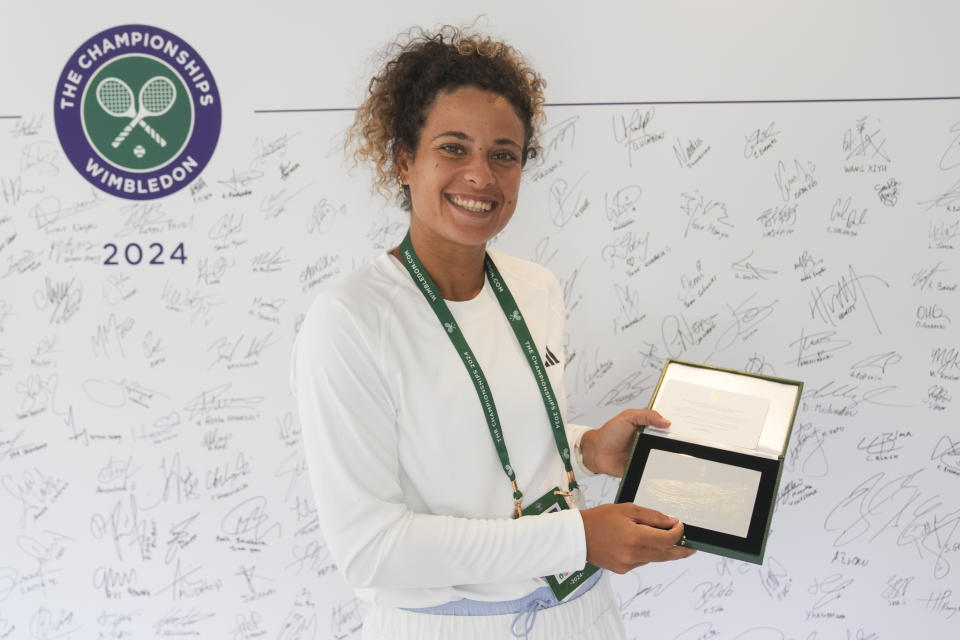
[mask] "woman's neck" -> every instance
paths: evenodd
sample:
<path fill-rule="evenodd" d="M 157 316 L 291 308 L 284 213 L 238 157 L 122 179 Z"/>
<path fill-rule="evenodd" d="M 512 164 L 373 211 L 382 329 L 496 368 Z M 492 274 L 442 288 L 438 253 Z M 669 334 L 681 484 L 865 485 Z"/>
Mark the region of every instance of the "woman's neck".
<path fill-rule="evenodd" d="M 422 237 L 415 228 L 411 228 L 411 241 L 418 258 L 426 269 L 443 298 L 452 301 L 463 301 L 472 299 L 478 295 L 484 286 L 485 276 L 484 266 L 485 246 L 459 245 L 429 237 Z M 402 264 L 404 263 L 398 246 L 390 251 Z"/>

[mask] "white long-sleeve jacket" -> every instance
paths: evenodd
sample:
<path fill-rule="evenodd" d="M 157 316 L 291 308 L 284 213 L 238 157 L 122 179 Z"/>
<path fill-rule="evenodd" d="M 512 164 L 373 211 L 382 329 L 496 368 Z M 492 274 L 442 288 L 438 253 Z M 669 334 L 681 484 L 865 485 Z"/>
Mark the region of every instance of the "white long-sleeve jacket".
<path fill-rule="evenodd" d="M 459 599 L 506 600 L 521 597 L 544 584 L 539 576 L 581 569 L 587 558 L 582 520 L 576 510 L 512 519 L 512 490 L 498 458 L 474 387 L 448 336 L 403 266 L 392 256 L 384 254 L 321 292 L 308 310 L 294 347 L 292 380 L 298 403 L 307 463 L 322 531 L 334 560 L 360 597 L 388 606 L 425 607 Z M 447 303 L 485 373 L 498 410 L 509 455 L 527 506 L 555 486 L 566 488 L 566 477 L 536 382 L 488 282 L 476 299 Z M 498 252 L 490 252 L 525 317 L 565 416 L 563 369 L 564 308 L 557 279 L 543 267 Z M 571 450 L 587 428 L 567 424 Z"/>

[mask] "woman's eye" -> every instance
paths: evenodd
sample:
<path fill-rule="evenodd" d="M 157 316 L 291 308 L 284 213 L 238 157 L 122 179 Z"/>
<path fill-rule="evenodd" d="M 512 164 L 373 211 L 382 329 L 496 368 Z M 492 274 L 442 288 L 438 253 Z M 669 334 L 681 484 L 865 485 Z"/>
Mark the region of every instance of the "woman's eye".
<path fill-rule="evenodd" d="M 459 155 L 464 153 L 464 148 L 460 145 L 451 143 L 440 145 L 440 149 L 446 152 Z"/>
<path fill-rule="evenodd" d="M 517 160 L 516 156 L 513 152 L 509 151 L 498 151 L 494 153 L 494 158 L 499 161 L 509 162 L 513 162 Z"/>

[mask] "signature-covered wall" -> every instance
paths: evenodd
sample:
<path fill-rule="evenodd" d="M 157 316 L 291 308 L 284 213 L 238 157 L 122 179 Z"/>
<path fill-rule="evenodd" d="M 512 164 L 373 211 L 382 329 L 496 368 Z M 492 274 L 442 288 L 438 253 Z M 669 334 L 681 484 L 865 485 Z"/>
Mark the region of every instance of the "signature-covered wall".
<path fill-rule="evenodd" d="M 569 318 L 565 352 L 570 420 L 597 425 L 623 408 L 645 406 L 667 356 L 804 380 L 805 390 L 787 455 L 765 562 L 761 567 L 701 553 L 682 563 L 649 565 L 613 579 L 630 637 L 774 640 L 893 640 L 919 632 L 930 638 L 952 638 L 960 605 L 960 436 L 956 417 L 960 380 L 960 96 L 946 63 L 959 53 L 949 28 L 960 15 L 935 3 L 873 3 L 865 12 L 828 5 L 735 7 L 685 1 L 666 8 L 636 3 L 567 11 L 554 3 L 493 4 L 479 28 L 510 38 L 547 77 L 550 104 L 540 157 L 526 168 L 517 215 L 494 246 L 550 267 L 563 286 Z M 0 115 L 0 564 L 0 638 L 358 638 L 364 606 L 343 581 L 325 547 L 306 477 L 298 419 L 287 382 L 290 349 L 303 314 L 318 288 L 400 241 L 406 217 L 370 193 L 366 170 L 346 170 L 341 143 L 379 47 L 408 25 L 470 22 L 475 17 L 430 1 L 400 8 L 332 7 L 286 2 L 235 7 L 235 15 L 182 2 L 144 10 L 104 1 L 65 16 L 57 4 L 17 2 L 3 10 Z M 612 501 L 617 479 L 587 479 L 588 502 Z"/>

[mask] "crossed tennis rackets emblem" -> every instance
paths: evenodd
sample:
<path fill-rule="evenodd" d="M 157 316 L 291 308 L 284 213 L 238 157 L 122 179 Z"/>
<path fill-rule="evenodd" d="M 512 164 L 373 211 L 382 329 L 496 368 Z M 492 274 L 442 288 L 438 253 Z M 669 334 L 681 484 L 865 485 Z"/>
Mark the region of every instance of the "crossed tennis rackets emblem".
<path fill-rule="evenodd" d="M 118 118 L 129 118 L 128 122 L 111 143 L 113 148 L 118 148 L 138 124 L 160 147 L 166 147 L 167 141 L 146 122 L 144 118 L 161 116 L 167 112 L 176 101 L 177 93 L 175 85 L 169 78 L 162 76 L 153 76 L 141 88 L 135 104 L 133 90 L 123 81 L 115 77 L 104 78 L 98 85 L 96 91 L 97 102 L 106 113 Z"/>

